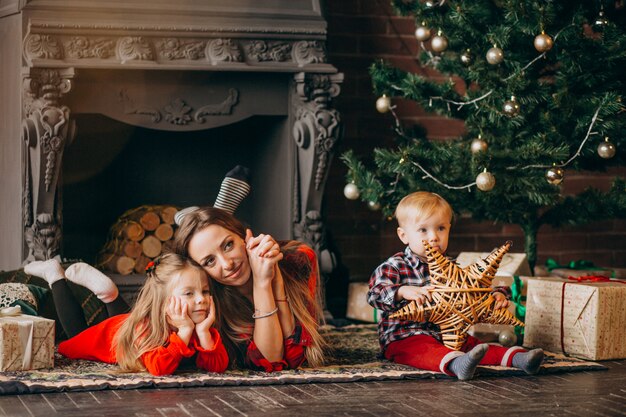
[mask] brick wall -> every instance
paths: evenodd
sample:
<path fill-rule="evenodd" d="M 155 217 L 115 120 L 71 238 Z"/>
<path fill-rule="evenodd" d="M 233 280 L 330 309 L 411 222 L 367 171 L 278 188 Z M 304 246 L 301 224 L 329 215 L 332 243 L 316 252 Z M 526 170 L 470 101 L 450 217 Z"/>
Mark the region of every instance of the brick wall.
<path fill-rule="evenodd" d="M 349 148 L 361 155 L 370 155 L 373 148 L 392 145 L 392 116 L 379 114 L 374 107 L 376 98 L 373 94 L 367 69 L 372 62 L 382 58 L 407 71 L 411 71 L 435 78 L 441 76 L 429 68 L 421 68 L 416 60 L 417 44 L 413 36 L 415 26 L 412 19 L 399 17 L 394 14 L 387 0 L 327 0 L 326 5 L 328 25 L 328 49 L 330 62 L 346 75 L 336 106 L 342 115 L 345 127 L 345 137 L 338 149 L 338 156 Z M 346 169 L 342 162 L 334 160 L 326 192 L 326 207 L 329 225 L 344 261 L 350 270 L 350 280 L 355 281 L 366 280 L 374 268 L 384 259 L 403 247 L 395 235 L 395 224 L 382 219 L 380 212 L 372 212 L 363 202 L 347 200 L 343 195 Z M 603 266 L 626 266 L 626 220 L 599 220 L 586 226 L 556 230 L 546 226 L 540 228 L 538 240 L 538 264 L 543 264 L 547 258 L 552 257 L 562 264 L 574 259 L 586 259 Z M 487 251 L 509 239 L 514 241 L 514 251 L 523 252 L 523 234 L 519 226 L 486 222 L 479 223 L 461 217 L 453 226 L 448 253 L 455 255 L 462 251 Z M 398 111 L 404 120 L 418 123 L 427 129 L 429 139 L 443 139 L 461 134 L 464 129 L 462 121 L 447 119 L 424 111 L 412 103 L 398 103 Z M 607 174 L 568 174 L 564 187 L 565 193 L 577 192 L 591 185 L 607 190 L 613 175 L 626 175 L 626 168 L 612 170 Z"/>

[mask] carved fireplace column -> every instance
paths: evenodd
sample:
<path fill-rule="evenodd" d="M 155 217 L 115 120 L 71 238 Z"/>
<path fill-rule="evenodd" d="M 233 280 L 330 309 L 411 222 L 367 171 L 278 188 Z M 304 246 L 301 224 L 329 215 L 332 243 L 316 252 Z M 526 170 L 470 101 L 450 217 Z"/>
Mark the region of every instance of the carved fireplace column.
<path fill-rule="evenodd" d="M 326 227 L 321 212 L 324 188 L 335 148 L 343 133 L 342 124 L 339 112 L 332 107 L 332 101 L 339 93 L 343 77 L 342 73 L 324 74 L 315 74 L 300 72 L 293 77 L 291 112 L 293 121 L 292 132 L 297 151 L 294 191 L 294 238 L 305 242 L 315 249 L 319 257 L 321 272 L 330 273 L 336 266 L 336 256 L 329 250 L 326 232 Z"/>
<path fill-rule="evenodd" d="M 23 114 L 22 127 L 23 153 L 23 214 L 24 238 L 28 253 L 25 263 L 35 260 L 47 260 L 59 254 L 61 249 L 62 223 L 60 206 L 60 177 L 64 147 L 74 138 L 75 132 L 74 122 L 70 118 L 70 109 L 60 103 L 60 99 L 71 90 L 74 73 L 73 68 L 59 69 L 37 68 L 25 68 L 23 75 Z"/>

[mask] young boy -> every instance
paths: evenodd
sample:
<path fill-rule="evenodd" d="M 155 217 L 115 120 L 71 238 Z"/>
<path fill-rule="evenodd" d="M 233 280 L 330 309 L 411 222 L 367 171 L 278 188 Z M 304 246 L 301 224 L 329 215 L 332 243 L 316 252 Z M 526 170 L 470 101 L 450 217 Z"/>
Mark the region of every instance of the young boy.
<path fill-rule="evenodd" d="M 428 290 L 432 289 L 423 239 L 443 254 L 447 250 L 453 212 L 448 202 L 437 194 L 428 192 L 416 192 L 402 198 L 394 213 L 398 222 L 397 235 L 406 246 L 405 250 L 390 257 L 373 272 L 369 284 L 368 303 L 383 312 L 379 327 L 379 335 L 382 352 L 388 360 L 422 369 L 442 372 L 462 380 L 471 379 L 478 364 L 512 366 L 534 375 L 539 369 L 544 355 L 540 348 L 528 352 L 520 347 L 507 348 L 497 345 L 481 344 L 479 340 L 470 335 L 460 351 L 455 351 L 443 345 L 438 327 L 432 323 L 394 320 L 388 318 L 389 314 L 413 300 L 420 304 L 432 299 Z M 507 308 L 510 295 L 508 287 L 497 287 L 492 293 L 496 301 L 495 308 Z"/>

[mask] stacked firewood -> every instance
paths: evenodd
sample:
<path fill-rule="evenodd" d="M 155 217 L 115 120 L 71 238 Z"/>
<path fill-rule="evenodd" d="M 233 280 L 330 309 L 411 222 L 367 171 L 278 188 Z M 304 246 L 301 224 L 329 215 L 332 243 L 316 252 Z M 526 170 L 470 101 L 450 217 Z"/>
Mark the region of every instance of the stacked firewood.
<path fill-rule="evenodd" d="M 143 274 L 148 263 L 160 255 L 163 251 L 171 246 L 175 228 L 174 214 L 179 210 L 175 206 L 155 205 L 146 205 L 126 211 L 110 229 L 107 241 L 103 248 L 98 255 L 97 266 L 101 269 L 124 275 L 135 273 Z"/>

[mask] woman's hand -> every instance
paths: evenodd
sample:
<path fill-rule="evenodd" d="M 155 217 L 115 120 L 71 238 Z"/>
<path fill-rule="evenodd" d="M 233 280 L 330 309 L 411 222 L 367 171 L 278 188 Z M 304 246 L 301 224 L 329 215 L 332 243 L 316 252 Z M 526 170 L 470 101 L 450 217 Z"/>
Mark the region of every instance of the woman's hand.
<path fill-rule="evenodd" d="M 423 305 L 426 300 L 432 301 L 432 296 L 430 290 L 432 290 L 436 287 L 432 286 L 425 286 L 421 287 L 410 285 L 402 285 L 398 290 L 396 294 L 397 301 L 403 300 L 414 300 L 419 305 Z"/>
<path fill-rule="evenodd" d="M 283 258 L 283 254 L 281 253 L 277 243 L 270 235 L 261 235 L 254 237 L 251 231 L 247 229 L 246 238 L 246 247 L 255 285 L 270 286 L 276 274 L 277 263 Z"/>
<path fill-rule="evenodd" d="M 207 350 L 212 349 L 215 343 L 211 334 L 210 331 L 211 326 L 214 324 L 216 316 L 215 315 L 215 305 L 213 301 L 213 297 L 211 295 L 210 300 L 209 311 L 206 318 L 201 323 L 196 324 L 195 329 L 200 344 L 203 348 Z"/>
<path fill-rule="evenodd" d="M 494 307 L 495 309 L 508 308 L 509 304 L 509 301 L 503 293 L 499 292 L 495 291 L 497 292 L 492 293 L 493 298 L 494 297 L 495 301 L 495 305 Z"/>

